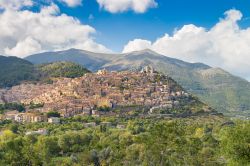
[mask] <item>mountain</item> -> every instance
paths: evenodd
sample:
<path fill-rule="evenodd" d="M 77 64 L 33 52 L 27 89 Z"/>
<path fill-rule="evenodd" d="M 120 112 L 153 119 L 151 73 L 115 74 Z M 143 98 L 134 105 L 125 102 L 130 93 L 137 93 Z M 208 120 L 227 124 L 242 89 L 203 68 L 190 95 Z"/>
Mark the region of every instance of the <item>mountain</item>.
<path fill-rule="evenodd" d="M 25 59 L 33 63 L 38 64 L 60 61 L 71 61 L 82 65 L 93 71 L 104 68 L 111 70 L 139 70 L 146 65 L 151 65 L 159 71 L 170 76 L 188 91 L 197 96 L 204 102 L 209 104 L 216 109 L 223 112 L 227 111 L 234 112 L 250 110 L 250 83 L 242 78 L 233 75 L 219 68 L 213 68 L 207 65 L 200 63 L 190 63 L 158 54 L 150 50 L 137 51 L 125 54 L 103 54 L 74 49 L 64 51 L 43 53 L 29 56 Z"/>
<path fill-rule="evenodd" d="M 107 63 L 111 61 L 114 57 L 113 55 L 107 54 L 99 54 L 87 51 L 85 51 L 74 49 L 70 49 L 70 50 L 55 52 L 49 52 L 33 55 L 26 58 L 26 60 L 27 60 L 35 64 L 44 64 L 53 62 L 64 61 L 68 61 L 83 65 L 84 66 L 88 68 L 89 70 L 94 71 L 98 70 L 100 68 Z M 118 54 L 114 56 L 121 56 Z"/>
<path fill-rule="evenodd" d="M 86 73 L 91 72 L 82 66 L 81 65 L 70 62 L 58 62 L 47 64 L 35 65 L 30 62 L 26 60 L 15 57 L 10 57 L 0 56 L 0 88 L 11 87 L 23 83 L 21 82 L 47 81 L 52 77 L 62 77 L 73 78 L 82 76 Z"/>
<path fill-rule="evenodd" d="M 36 78 L 35 69 L 34 65 L 28 61 L 26 60 L 15 57 L 10 57 L 0 56 L 0 67 L 1 65 L 0 72 L 0 87 L 8 87 L 19 84 L 23 81 L 32 80 L 33 80 Z"/>

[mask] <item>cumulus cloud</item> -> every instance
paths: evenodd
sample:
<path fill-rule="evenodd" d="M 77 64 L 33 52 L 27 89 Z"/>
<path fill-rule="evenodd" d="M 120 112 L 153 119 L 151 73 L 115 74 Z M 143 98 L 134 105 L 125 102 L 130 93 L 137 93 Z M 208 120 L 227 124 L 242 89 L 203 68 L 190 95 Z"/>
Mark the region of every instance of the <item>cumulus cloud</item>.
<path fill-rule="evenodd" d="M 147 9 L 157 7 L 157 2 L 154 0 L 97 0 L 97 1 L 101 8 L 102 8 L 112 13 L 116 13 L 123 12 L 130 10 L 132 10 L 137 13 L 144 13 Z"/>
<path fill-rule="evenodd" d="M 82 5 L 83 0 L 0 0 L 0 9 L 12 9 L 16 10 L 20 9 L 24 7 L 30 7 L 34 5 L 38 5 L 42 3 L 43 4 L 48 4 L 58 2 L 66 4 L 69 7 L 74 7 Z"/>
<path fill-rule="evenodd" d="M 12 9 L 17 10 L 23 7 L 33 6 L 31 5 L 33 5 L 33 1 L 31 0 L 0 0 L 0 9 Z"/>
<path fill-rule="evenodd" d="M 83 4 L 82 3 L 83 0 L 60 0 L 60 1 L 65 3 L 66 4 L 70 7 L 75 7 Z"/>
<path fill-rule="evenodd" d="M 72 17 L 65 14 L 61 14 L 59 9 L 57 5 L 52 4 L 49 6 L 44 7 L 38 12 L 34 12 L 27 10 L 9 10 L 7 9 L 0 14 L 0 54 L 6 55 L 10 55 L 22 57 L 26 56 L 30 54 L 46 51 L 61 50 L 71 48 L 85 49 L 85 50 L 101 52 L 111 52 L 107 48 L 102 45 L 95 42 L 92 35 L 96 32 L 94 28 L 88 25 L 84 25 L 77 19 Z"/>
<path fill-rule="evenodd" d="M 239 27 L 238 22 L 242 17 L 242 13 L 237 10 L 233 9 L 225 12 L 225 18 L 221 19 L 218 23 L 208 30 L 202 27 L 198 27 L 194 25 L 185 25 L 180 29 L 175 31 L 173 35 L 166 34 L 153 42 L 145 40 L 137 39 L 131 41 L 124 47 L 123 52 L 135 51 L 147 48 L 151 49 L 159 53 L 172 57 L 180 59 L 187 61 L 196 62 L 202 62 L 210 65 L 216 67 L 220 67 L 237 75 L 239 75 L 245 78 L 250 79 L 250 49 L 249 45 L 250 41 L 250 27 L 243 29 Z"/>
<path fill-rule="evenodd" d="M 28 37 L 22 41 L 18 42 L 15 47 L 11 48 L 11 49 L 7 47 L 7 48 L 4 49 L 5 53 L 9 55 L 29 55 L 29 54 L 38 52 L 42 49 L 40 43 L 32 38 L 30 37 Z"/>
<path fill-rule="evenodd" d="M 133 41 L 129 41 L 127 45 L 125 47 L 124 45 L 123 53 L 128 53 L 133 51 L 137 51 L 146 49 L 150 49 L 152 48 L 152 44 L 151 41 L 139 39 L 134 39 Z"/>

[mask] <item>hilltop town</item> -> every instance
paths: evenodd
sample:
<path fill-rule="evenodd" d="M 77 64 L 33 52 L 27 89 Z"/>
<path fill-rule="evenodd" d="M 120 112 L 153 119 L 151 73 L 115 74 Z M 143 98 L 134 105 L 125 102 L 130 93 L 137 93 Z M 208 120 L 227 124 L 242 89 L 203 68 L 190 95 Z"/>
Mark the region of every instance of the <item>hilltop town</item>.
<path fill-rule="evenodd" d="M 25 112 L 20 113 L 16 111 L 10 111 L 5 113 L 2 117 L 20 122 L 38 122 L 47 121 L 46 113 L 53 111 L 60 113 L 60 116 L 65 118 L 77 115 L 106 116 L 110 116 L 122 114 L 137 110 L 141 113 L 152 114 L 157 113 L 168 114 L 178 110 L 183 114 L 199 112 L 210 112 L 211 110 L 204 104 L 200 102 L 182 89 L 175 81 L 170 78 L 159 73 L 149 66 L 147 66 L 139 72 L 126 71 L 118 72 L 110 72 L 106 70 L 100 70 L 96 73 L 88 73 L 81 77 L 75 78 L 54 78 L 53 83 L 51 84 L 43 84 L 39 83 L 35 84 L 22 84 L 7 90 L 1 90 L 0 93 L 1 98 L 0 103 L 19 103 L 25 106 Z"/>

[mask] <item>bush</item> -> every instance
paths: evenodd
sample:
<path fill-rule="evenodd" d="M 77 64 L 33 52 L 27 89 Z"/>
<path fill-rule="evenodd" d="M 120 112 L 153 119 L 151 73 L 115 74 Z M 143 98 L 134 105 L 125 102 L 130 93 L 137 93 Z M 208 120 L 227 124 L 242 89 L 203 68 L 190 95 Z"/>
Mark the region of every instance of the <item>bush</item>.
<path fill-rule="evenodd" d="M 55 111 L 51 111 L 47 113 L 47 116 L 48 118 L 53 117 L 60 117 L 60 113 L 59 113 Z"/>

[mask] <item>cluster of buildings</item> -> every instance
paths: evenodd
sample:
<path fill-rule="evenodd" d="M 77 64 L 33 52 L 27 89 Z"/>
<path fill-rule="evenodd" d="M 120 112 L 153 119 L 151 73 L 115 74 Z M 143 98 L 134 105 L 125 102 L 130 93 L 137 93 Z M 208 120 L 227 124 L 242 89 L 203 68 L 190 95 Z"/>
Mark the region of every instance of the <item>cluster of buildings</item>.
<path fill-rule="evenodd" d="M 101 70 L 96 73 L 90 73 L 86 74 L 82 77 L 76 78 L 75 79 L 65 78 L 55 79 L 53 84 L 46 85 L 44 84 L 25 84 L 14 87 L 6 92 L 2 98 L 8 101 L 21 103 L 27 106 L 26 109 L 27 112 L 36 112 L 36 114 L 32 113 L 23 113 L 15 114 L 15 120 L 22 122 L 33 122 L 48 121 L 44 115 L 42 114 L 53 110 L 59 112 L 62 117 L 69 117 L 77 115 L 88 115 L 99 116 L 103 113 L 97 109 L 103 107 L 107 107 L 111 109 L 120 108 L 128 106 L 145 106 L 151 108 L 162 108 L 160 107 L 172 108 L 178 105 L 178 100 L 189 95 L 180 88 L 179 89 L 175 87 L 176 85 L 171 82 L 171 79 L 165 78 L 154 70 L 152 67 L 146 67 L 140 72 L 133 72 L 129 71 L 117 72 L 109 72 L 106 70 Z M 30 103 L 39 104 L 43 103 L 43 107 L 30 109 L 29 107 Z"/>
<path fill-rule="evenodd" d="M 0 89 L 0 103 L 8 102 L 9 103 L 19 102 L 23 100 L 29 99 L 39 95 L 45 93 L 50 90 L 53 89 L 54 86 L 51 84 L 31 84 L 26 83 L 16 86 L 11 87 L 13 88 L 7 89 Z"/>

